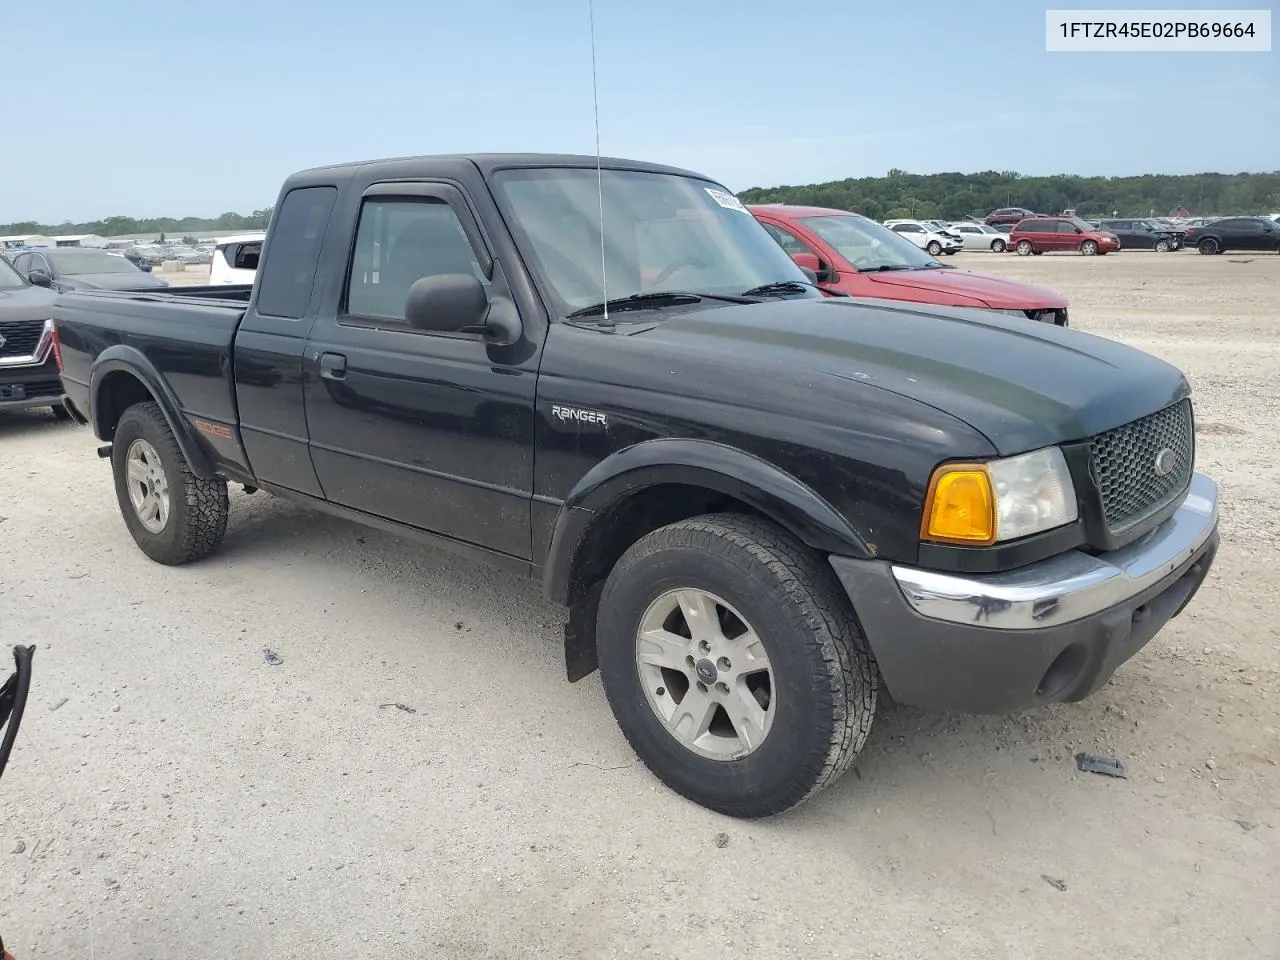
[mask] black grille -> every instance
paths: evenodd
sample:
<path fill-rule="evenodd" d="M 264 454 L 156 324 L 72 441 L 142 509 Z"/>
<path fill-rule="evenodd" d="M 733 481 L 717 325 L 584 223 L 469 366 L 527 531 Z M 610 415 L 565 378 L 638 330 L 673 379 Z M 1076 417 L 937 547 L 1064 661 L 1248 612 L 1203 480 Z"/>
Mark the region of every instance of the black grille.
<path fill-rule="evenodd" d="M 1184 400 L 1154 414 L 1098 435 L 1090 441 L 1092 465 L 1099 488 L 1105 523 L 1113 534 L 1123 533 L 1167 505 L 1189 485 L 1194 463 L 1194 431 L 1190 400 Z M 1172 451 L 1172 469 L 1162 475 L 1157 468 L 1157 461 L 1166 449 Z"/>
<path fill-rule="evenodd" d="M 26 356 L 32 355 L 43 331 L 44 320 L 15 321 L 0 322 L 0 337 L 4 337 L 4 341 L 0 346 L 0 358 Z"/>

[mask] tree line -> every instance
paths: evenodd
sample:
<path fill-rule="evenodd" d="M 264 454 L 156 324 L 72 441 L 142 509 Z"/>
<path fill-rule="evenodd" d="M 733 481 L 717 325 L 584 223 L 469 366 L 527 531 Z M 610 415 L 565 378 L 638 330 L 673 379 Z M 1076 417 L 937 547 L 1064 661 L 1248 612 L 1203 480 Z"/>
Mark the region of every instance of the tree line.
<path fill-rule="evenodd" d="M 750 188 L 737 194 L 746 203 L 783 203 L 819 206 L 855 211 L 876 220 L 903 218 L 956 220 L 983 216 L 1000 207 L 1020 207 L 1055 215 L 1071 207 L 1082 217 L 1116 216 L 1125 217 L 1165 216 L 1180 208 L 1195 216 L 1267 214 L 1280 211 L 1280 172 L 1260 173 L 1086 177 L 1071 175 L 1025 177 L 1013 171 L 919 175 L 893 168 L 885 177 L 854 178 L 817 184 Z"/>
<path fill-rule="evenodd" d="M 907 218 L 956 220 L 984 216 L 995 208 L 1015 206 L 1050 214 L 1073 208 L 1082 216 L 1165 216 L 1180 208 L 1195 216 L 1280 213 L 1280 172 L 1262 173 L 1171 175 L 1152 174 L 1130 177 L 1086 177 L 1071 175 L 1025 177 L 1013 171 L 919 175 L 893 168 L 885 177 L 854 178 L 817 184 L 749 188 L 737 194 L 743 202 L 804 204 L 856 211 L 876 220 Z M 93 234 L 108 236 L 143 234 L 193 235 L 204 231 L 265 230 L 272 211 L 269 207 L 246 215 L 227 211 L 214 219 L 193 217 L 138 219 L 122 216 L 77 223 L 45 224 L 29 221 L 0 225 L 0 235 L 38 234 L 42 235 Z"/>
<path fill-rule="evenodd" d="M 245 215 L 232 212 L 224 213 L 214 218 L 201 218 L 197 217 L 137 219 L 123 216 L 114 216 L 99 220 L 74 223 L 69 221 L 54 225 L 27 221 L 0 225 L 0 235 L 23 235 L 36 234 L 44 236 L 55 235 L 92 234 L 106 237 L 142 234 L 192 235 L 207 231 L 243 230 L 250 231 L 266 229 L 273 208 L 267 208 Z"/>

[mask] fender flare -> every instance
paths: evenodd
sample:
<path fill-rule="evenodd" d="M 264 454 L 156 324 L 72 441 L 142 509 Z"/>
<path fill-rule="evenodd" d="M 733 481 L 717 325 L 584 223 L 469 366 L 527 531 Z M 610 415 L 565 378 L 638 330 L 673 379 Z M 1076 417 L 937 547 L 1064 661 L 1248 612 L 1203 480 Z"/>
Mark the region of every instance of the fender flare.
<path fill-rule="evenodd" d="M 123 372 L 132 376 L 144 385 L 158 404 L 193 474 L 202 479 L 214 479 L 216 475 L 206 454 L 181 410 L 181 405 L 171 388 L 148 358 L 138 348 L 118 343 L 103 351 L 94 362 L 89 380 L 90 413 L 94 433 L 100 439 L 106 440 L 109 433 L 114 435 L 114 429 L 108 430 L 103 418 L 103 404 L 98 401 L 106 377 L 112 373 Z"/>
<path fill-rule="evenodd" d="M 750 453 L 719 442 L 684 438 L 647 440 L 617 452 L 596 464 L 582 477 L 565 500 L 556 519 L 544 567 L 544 591 L 550 600 L 566 606 L 572 601 L 572 572 L 578 555 L 598 518 L 642 489 L 666 483 L 694 486 L 731 496 L 752 506 L 812 547 L 825 553 L 864 558 L 873 556 L 864 539 L 840 513 L 806 484 L 770 463 Z"/>

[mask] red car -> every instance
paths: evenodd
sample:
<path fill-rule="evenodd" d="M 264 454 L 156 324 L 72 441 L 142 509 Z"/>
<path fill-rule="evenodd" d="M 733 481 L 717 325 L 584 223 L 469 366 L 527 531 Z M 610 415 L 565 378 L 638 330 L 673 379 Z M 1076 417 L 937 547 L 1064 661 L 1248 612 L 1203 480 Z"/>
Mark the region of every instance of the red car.
<path fill-rule="evenodd" d="M 1095 227 L 1075 217 L 1037 217 L 1021 220 L 1009 234 L 1008 247 L 1023 256 L 1048 252 L 1078 252 L 1084 255 L 1104 255 L 1121 249 L 1121 242 L 1115 234 Z"/>
<path fill-rule="evenodd" d="M 774 204 L 748 205 L 750 211 L 799 266 L 815 273 L 820 288 L 859 297 L 906 301 L 943 306 L 972 307 L 1024 316 L 1033 320 L 1066 326 L 1069 320 L 1066 299 L 1046 289 L 1001 278 L 961 271 L 939 261 L 888 228 L 859 214 L 835 209 Z"/>
<path fill-rule="evenodd" d="M 1008 207 L 995 210 L 988 214 L 984 221 L 988 226 L 1013 225 L 1026 218 L 1038 216 L 1035 212 L 1026 208 Z"/>

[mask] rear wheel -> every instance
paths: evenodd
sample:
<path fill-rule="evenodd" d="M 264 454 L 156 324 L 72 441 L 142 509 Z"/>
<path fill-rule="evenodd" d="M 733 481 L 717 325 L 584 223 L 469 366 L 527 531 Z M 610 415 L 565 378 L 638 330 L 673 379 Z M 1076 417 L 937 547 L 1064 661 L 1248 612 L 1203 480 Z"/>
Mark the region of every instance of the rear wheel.
<path fill-rule="evenodd" d="M 995 253 L 1003 253 L 1006 251 L 1007 245 L 1005 241 L 1001 239 L 995 239 L 991 245 L 991 251 Z"/>
<path fill-rule="evenodd" d="M 1087 240 L 1081 244 L 1080 249 L 1081 255 L 1090 256 L 1096 255 L 1099 251 L 1098 245 L 1095 241 Z"/>
<path fill-rule="evenodd" d="M 1021 240 L 1017 242 L 1015 249 L 1018 255 L 1025 256 L 1032 254 L 1034 252 L 1032 243 L 1027 240 Z"/>
<path fill-rule="evenodd" d="M 117 498 L 125 523 L 140 549 L 153 560 L 170 566 L 204 558 L 218 546 L 225 532 L 228 510 L 226 481 L 200 479 L 193 474 L 159 406 L 152 401 L 128 407 L 118 423 L 112 445 L 112 462 Z"/>
<path fill-rule="evenodd" d="M 1198 242 L 1197 248 L 1200 254 L 1205 255 L 1213 255 L 1218 253 L 1220 249 L 1219 245 L 1216 239 L 1212 238 L 1205 238 Z"/>
<path fill-rule="evenodd" d="M 937 241 L 930 241 L 926 247 L 926 251 L 932 256 L 936 257 L 941 253 L 942 249 L 941 244 Z"/>
<path fill-rule="evenodd" d="M 848 601 L 829 568 L 816 554 L 768 521 L 721 513 L 679 522 L 650 533 L 630 548 L 609 575 L 600 603 L 596 635 L 603 686 L 621 731 L 650 770 L 672 789 L 708 808 L 735 817 L 765 817 L 796 806 L 839 778 L 862 748 L 874 716 L 878 684 L 876 667 Z"/>

